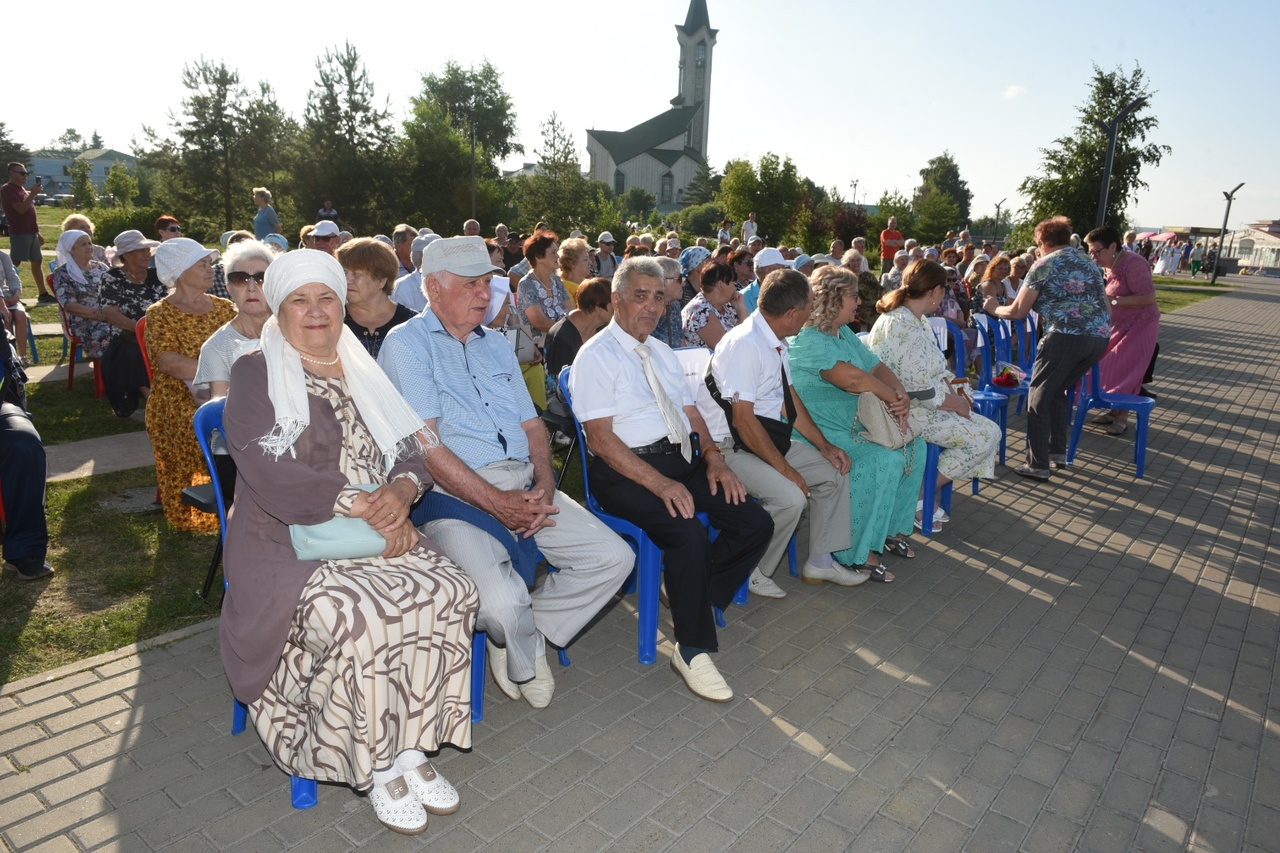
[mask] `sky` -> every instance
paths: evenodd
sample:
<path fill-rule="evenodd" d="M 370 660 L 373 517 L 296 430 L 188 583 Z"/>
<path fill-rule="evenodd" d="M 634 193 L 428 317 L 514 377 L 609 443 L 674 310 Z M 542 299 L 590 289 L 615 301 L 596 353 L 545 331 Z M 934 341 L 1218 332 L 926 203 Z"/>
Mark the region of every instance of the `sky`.
<path fill-rule="evenodd" d="M 1152 88 L 1152 108 L 1161 123 L 1150 139 L 1174 149 L 1159 167 L 1141 173 L 1150 185 L 1127 210 L 1130 222 L 1144 227 L 1221 225 L 1225 191 L 1244 181 L 1231 209 L 1229 228 L 1280 217 L 1280 114 L 1274 94 L 1280 59 L 1273 40 L 1280 21 L 1280 1 L 1248 0 L 1196 3 L 1166 0 L 1154 14 L 1139 14 L 1139 6 L 1084 0 L 1045 15 L 1040 4 L 1003 0 L 969 4 L 916 0 L 902 19 L 850 0 L 706 0 L 711 24 L 718 31 L 710 87 L 709 161 L 718 171 L 734 157 L 755 161 L 767 151 L 791 157 L 801 174 L 850 198 L 873 205 L 885 189 L 910 194 L 929 158 L 950 150 L 973 194 L 972 217 L 1020 208 L 1017 185 L 1040 168 L 1040 149 L 1075 130 L 1078 107 L 1088 100 L 1093 63 L 1106 70 L 1142 65 Z M 106 18 L 101 3 L 63 0 L 58 19 L 81 22 L 82 50 L 71 33 L 9 41 L 17 52 L 6 67 L 35 69 L 27 98 L 10 78 L 0 116 L 13 138 L 30 148 L 44 147 L 71 126 L 87 139 L 95 129 L 109 147 L 130 151 L 144 124 L 163 131 L 184 97 L 180 69 L 201 57 L 226 63 L 252 88 L 260 79 L 271 83 L 284 110 L 300 118 L 323 51 L 350 40 L 365 61 L 375 92 L 402 119 L 425 74 L 439 72 L 450 58 L 465 67 L 490 60 L 513 100 L 524 157 L 514 156 L 504 167 L 536 160 L 541 125 L 554 111 L 576 139 L 585 165 L 586 129 L 625 130 L 665 110 L 676 93 L 678 50 L 674 26 L 684 22 L 689 0 L 653 0 L 639 5 L 537 6 L 505 0 L 477 4 L 378 4 L 378 14 L 362 14 L 360 5 L 319 0 L 265 16 L 186 6 L 167 17 L 155 16 L 156 5 L 122 0 Z M 644 9 L 644 16 L 609 15 L 630 8 Z M 178 21 L 199 22 L 195 30 L 180 30 Z"/>

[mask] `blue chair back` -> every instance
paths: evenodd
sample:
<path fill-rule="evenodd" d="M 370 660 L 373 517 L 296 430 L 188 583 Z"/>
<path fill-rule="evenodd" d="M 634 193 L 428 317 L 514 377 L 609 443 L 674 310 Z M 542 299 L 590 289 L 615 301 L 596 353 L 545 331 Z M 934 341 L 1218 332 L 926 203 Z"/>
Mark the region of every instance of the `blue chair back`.
<path fill-rule="evenodd" d="M 223 416 L 226 399 L 223 397 L 206 402 L 199 407 L 194 416 L 194 429 L 198 443 L 204 455 L 215 491 L 222 541 L 225 549 L 227 524 L 223 491 L 217 472 L 212 447 L 212 436 L 214 431 L 223 432 Z"/>

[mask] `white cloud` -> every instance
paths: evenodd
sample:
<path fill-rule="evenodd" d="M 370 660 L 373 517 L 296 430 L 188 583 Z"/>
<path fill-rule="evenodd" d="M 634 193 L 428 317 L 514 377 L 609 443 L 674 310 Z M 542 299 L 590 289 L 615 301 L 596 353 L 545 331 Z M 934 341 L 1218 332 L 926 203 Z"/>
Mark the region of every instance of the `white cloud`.
<path fill-rule="evenodd" d="M 1024 85 L 1014 84 L 1007 87 L 1002 94 L 1002 98 L 1006 100 L 1010 100 L 1026 93 L 1027 89 Z"/>

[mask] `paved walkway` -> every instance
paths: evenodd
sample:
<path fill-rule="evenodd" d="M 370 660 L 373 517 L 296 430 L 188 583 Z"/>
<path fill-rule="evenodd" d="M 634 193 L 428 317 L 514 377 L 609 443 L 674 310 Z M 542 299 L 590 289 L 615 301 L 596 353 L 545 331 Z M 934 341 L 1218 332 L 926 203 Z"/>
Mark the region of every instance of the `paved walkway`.
<path fill-rule="evenodd" d="M 253 733 L 230 737 L 230 698 L 218 657 L 216 623 L 0 688 L 0 843 L 21 850 L 327 850 L 375 849 L 595 851 L 600 850 L 1114 851 L 1272 851 L 1280 834 L 1280 709 L 1276 665 L 1280 610 L 1276 521 L 1280 383 L 1274 340 L 1280 324 L 1280 283 L 1252 279 L 1245 288 L 1165 317 L 1147 478 L 1133 479 L 1132 435 L 1117 440 L 1090 430 L 1074 470 L 1047 486 L 1018 478 L 1006 470 L 979 495 L 958 498 L 951 524 L 911 562 L 895 561 L 899 582 L 846 590 L 781 581 L 789 596 L 731 609 L 718 662 L 739 696 L 723 707 L 695 700 L 664 664 L 646 667 L 635 662 L 635 601 L 623 598 L 573 647 L 551 707 L 538 713 L 488 687 L 486 716 L 469 754 L 446 750 L 438 764 L 462 791 L 463 809 L 413 840 L 383 832 L 366 803 L 343 787 L 322 785 L 317 808 L 291 809 L 286 784 Z"/>

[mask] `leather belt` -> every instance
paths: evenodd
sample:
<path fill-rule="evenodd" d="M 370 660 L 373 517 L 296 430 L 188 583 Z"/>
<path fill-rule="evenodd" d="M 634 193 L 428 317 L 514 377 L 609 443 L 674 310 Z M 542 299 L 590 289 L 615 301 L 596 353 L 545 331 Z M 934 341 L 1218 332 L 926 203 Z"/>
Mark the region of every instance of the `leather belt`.
<path fill-rule="evenodd" d="M 651 444 L 639 447 L 633 447 L 629 449 L 638 456 L 653 455 L 679 454 L 681 450 L 680 444 L 672 442 L 665 438 Z"/>

